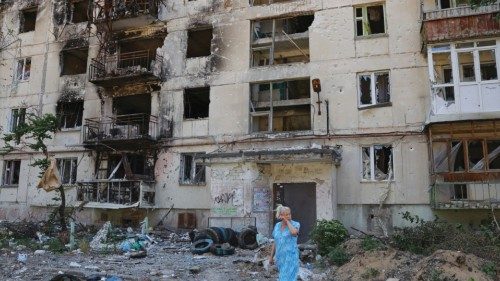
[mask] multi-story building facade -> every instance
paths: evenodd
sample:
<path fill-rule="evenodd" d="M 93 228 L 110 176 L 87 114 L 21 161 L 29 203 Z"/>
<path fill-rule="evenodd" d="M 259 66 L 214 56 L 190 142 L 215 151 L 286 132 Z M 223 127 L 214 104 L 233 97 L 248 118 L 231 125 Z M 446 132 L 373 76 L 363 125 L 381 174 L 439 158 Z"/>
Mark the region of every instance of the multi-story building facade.
<path fill-rule="evenodd" d="M 155 222 L 161 220 L 175 227 L 254 224 L 266 234 L 273 224 L 272 209 L 280 202 L 291 206 L 306 235 L 317 219 L 339 218 L 346 226 L 383 233 L 390 232 L 393 227 L 406 224 L 400 213 L 408 211 L 428 220 L 437 215 L 452 218 L 458 209 L 462 221 L 475 224 L 488 215 L 500 197 L 500 187 L 495 182 L 498 144 L 499 84 L 495 69 L 499 62 L 499 26 L 490 15 L 498 12 L 498 4 L 474 10 L 453 1 L 414 0 L 358 1 L 301 0 L 289 1 L 250 0 L 80 1 L 3 1 L 1 5 L 2 39 L 0 43 L 1 120 L 4 132 L 15 129 L 27 112 L 52 113 L 59 117 L 61 129 L 49 144 L 49 152 L 57 162 L 70 204 L 84 206 L 78 217 L 87 222 L 110 220 L 116 223 L 132 223 L 146 217 Z M 29 217 L 47 212 L 53 195 L 36 188 L 39 171 L 29 165 L 40 155 L 21 148 L 2 157 L 1 218 Z M 481 148 L 487 158 L 457 158 L 457 152 L 470 153 Z M 457 27 L 468 20 L 478 31 L 467 35 Z M 444 162 L 459 168 L 444 170 Z M 479 198 L 472 190 L 483 190 Z M 478 24 L 487 18 L 489 25 Z M 483 209 L 471 213 L 468 208 Z"/>

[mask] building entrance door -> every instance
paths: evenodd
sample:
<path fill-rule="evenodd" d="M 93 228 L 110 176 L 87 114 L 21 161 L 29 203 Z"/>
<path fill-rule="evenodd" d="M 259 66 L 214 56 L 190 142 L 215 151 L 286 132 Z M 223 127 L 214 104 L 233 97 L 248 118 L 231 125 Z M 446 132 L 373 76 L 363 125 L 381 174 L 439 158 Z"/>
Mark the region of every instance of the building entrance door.
<path fill-rule="evenodd" d="M 290 207 L 292 211 L 292 219 L 299 222 L 301 226 L 298 239 L 298 243 L 306 243 L 309 239 L 309 235 L 316 222 L 316 183 L 277 183 L 273 185 L 274 197 L 274 209 L 278 203 L 279 204 Z"/>

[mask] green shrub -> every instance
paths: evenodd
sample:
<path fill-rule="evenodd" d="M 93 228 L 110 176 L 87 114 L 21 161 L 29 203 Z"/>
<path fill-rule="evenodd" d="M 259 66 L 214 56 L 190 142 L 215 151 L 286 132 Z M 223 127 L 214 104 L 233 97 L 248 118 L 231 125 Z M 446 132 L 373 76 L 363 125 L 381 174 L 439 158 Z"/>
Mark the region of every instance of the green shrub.
<path fill-rule="evenodd" d="M 362 240 L 362 244 L 361 245 L 364 251 L 371 251 L 376 250 L 381 248 L 382 244 L 379 240 L 371 236 L 367 236 Z"/>
<path fill-rule="evenodd" d="M 360 276 L 364 279 L 371 279 L 377 277 L 380 273 L 377 269 L 373 268 L 369 268 Z"/>
<path fill-rule="evenodd" d="M 328 255 L 329 249 L 338 245 L 344 241 L 348 237 L 348 233 L 346 228 L 339 221 L 335 220 L 319 220 L 316 225 L 311 232 L 310 236 L 314 242 L 318 245 L 318 250 L 321 255 Z"/>
<path fill-rule="evenodd" d="M 48 246 L 49 246 L 48 249 L 52 252 L 57 253 L 61 253 L 67 250 L 66 249 L 65 245 L 59 240 L 60 239 L 54 238 L 50 240 L 49 239 Z"/>
<path fill-rule="evenodd" d="M 344 249 L 339 246 L 335 246 L 337 247 L 331 247 L 328 252 L 327 256 L 329 261 L 336 265 L 340 266 L 346 263 L 350 260 L 350 258 Z"/>
<path fill-rule="evenodd" d="M 490 277 L 494 278 L 497 276 L 497 272 L 495 263 L 491 262 L 486 262 L 482 267 L 481 269 L 484 273 Z"/>

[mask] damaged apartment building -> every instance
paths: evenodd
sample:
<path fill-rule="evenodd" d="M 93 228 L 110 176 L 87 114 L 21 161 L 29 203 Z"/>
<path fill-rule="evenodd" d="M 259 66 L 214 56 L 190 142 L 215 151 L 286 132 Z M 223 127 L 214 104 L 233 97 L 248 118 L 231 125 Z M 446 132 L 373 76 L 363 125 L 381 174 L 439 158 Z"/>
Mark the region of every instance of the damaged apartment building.
<path fill-rule="evenodd" d="M 338 0 L 34 0 L 12 1 L 0 1 L 0 88 L 2 132 L 10 132 L 25 121 L 28 113 L 57 115 L 60 129 L 49 143 L 49 155 L 56 160 L 69 205 L 83 207 L 76 217 L 84 223 L 99 223 L 109 220 L 116 224 L 135 225 L 144 218 L 178 228 L 256 225 L 259 231 L 268 235 L 274 223 L 272 211 L 278 203 L 291 206 L 294 218 L 300 222 L 303 242 L 317 219 L 340 219 L 346 226 L 387 235 L 395 227 L 404 225 L 403 211 L 431 220 L 436 216 L 476 225 L 498 211 L 500 198 L 500 83 L 497 72 L 500 61 L 500 27 L 496 16 L 500 11 L 499 3 L 474 9 L 462 0 Z M 39 171 L 30 165 L 42 155 L 22 148 L 1 156 L 0 219 L 43 218 L 54 203 L 51 194 L 36 188 Z"/>

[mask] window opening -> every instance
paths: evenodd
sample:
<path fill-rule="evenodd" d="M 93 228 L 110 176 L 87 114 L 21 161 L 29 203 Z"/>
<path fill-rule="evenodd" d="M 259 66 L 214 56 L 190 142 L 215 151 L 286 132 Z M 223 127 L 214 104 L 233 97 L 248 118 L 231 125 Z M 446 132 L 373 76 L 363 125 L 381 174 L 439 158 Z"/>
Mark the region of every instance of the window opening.
<path fill-rule="evenodd" d="M 252 22 L 252 41 L 251 45 L 252 53 L 252 66 L 261 66 L 277 64 L 282 64 L 300 62 L 309 62 L 309 28 L 314 20 L 314 15 L 305 15 L 296 17 L 275 19 L 270 19 L 260 20 Z"/>
<path fill-rule="evenodd" d="M 83 101 L 77 101 L 73 102 L 58 102 L 56 110 L 60 129 L 64 129 L 77 128 L 82 125 L 83 107 Z"/>
<path fill-rule="evenodd" d="M 476 81 L 475 75 L 474 62 L 473 52 L 460 52 L 459 54 L 458 52 L 458 57 L 459 67 L 461 82 L 472 82 Z"/>
<path fill-rule="evenodd" d="M 213 29 L 209 29 L 195 30 L 189 30 L 188 33 L 187 54 L 186 57 L 188 58 L 203 57 L 211 55 L 211 43 L 213 36 Z"/>
<path fill-rule="evenodd" d="M 79 23 L 88 21 L 88 2 L 86 1 L 72 1 L 70 4 L 70 13 L 68 13 L 69 16 L 68 21 L 74 23 Z"/>
<path fill-rule="evenodd" d="M 191 153 L 189 154 L 181 154 L 181 175 L 180 180 L 181 184 L 189 184 L 204 185 L 206 181 L 205 166 L 199 163 L 196 163 L 195 159 L 197 154 L 205 154 L 203 153 Z"/>
<path fill-rule="evenodd" d="M 309 79 L 271 82 L 251 85 L 251 99 L 250 103 L 251 121 L 251 132 L 273 132 L 292 131 L 311 130 L 311 115 Z"/>
<path fill-rule="evenodd" d="M 376 145 L 368 147 L 362 147 L 362 178 L 365 180 L 376 181 L 391 180 L 394 178 L 393 173 L 393 160 L 392 162 L 393 155 L 392 150 L 392 146 L 388 145 Z"/>
<path fill-rule="evenodd" d="M 20 28 L 19 32 L 22 33 L 33 31 L 35 30 L 36 21 L 37 15 L 37 7 L 27 9 L 20 11 Z"/>
<path fill-rule="evenodd" d="M 16 80 L 19 81 L 25 81 L 29 80 L 30 76 L 31 64 L 31 58 L 23 58 L 18 60 L 17 67 Z"/>
<path fill-rule="evenodd" d="M 210 87 L 204 87 L 202 88 L 197 88 L 185 89 L 184 96 L 184 119 L 194 119 L 209 118 L 210 91 Z"/>
<path fill-rule="evenodd" d="M 468 199 L 467 190 L 467 185 L 465 184 L 454 184 L 453 187 L 453 193 L 451 197 L 452 200 L 459 200 Z"/>
<path fill-rule="evenodd" d="M 496 61 L 495 50 L 481 50 L 483 51 L 479 51 L 480 68 L 481 74 L 481 80 L 484 81 L 493 80 L 497 80 L 498 78 Z"/>
<path fill-rule="evenodd" d="M 375 5 L 371 6 L 357 7 L 355 9 L 356 33 L 357 36 L 365 36 L 375 34 L 382 34 L 386 32 L 385 21 L 385 12 L 384 5 Z"/>
<path fill-rule="evenodd" d="M 10 130 L 11 132 L 15 131 L 18 127 L 24 124 L 25 124 L 26 114 L 26 108 L 20 108 L 16 109 L 12 109 L 11 113 L 11 117 Z"/>
<path fill-rule="evenodd" d="M 77 173 L 77 158 L 60 158 L 56 160 L 56 161 L 62 185 L 63 184 L 74 184 L 76 183 Z"/>
<path fill-rule="evenodd" d="M 4 162 L 3 185 L 17 185 L 19 184 L 21 160 L 8 160 Z"/>
<path fill-rule="evenodd" d="M 390 91 L 389 72 L 375 72 L 377 73 L 363 74 L 358 75 L 359 87 L 359 100 L 360 106 L 372 105 L 379 104 L 390 103 Z"/>
<path fill-rule="evenodd" d="M 79 49 L 67 50 L 62 51 L 61 54 L 62 64 L 61 75 L 70 75 L 83 74 L 87 72 L 88 47 L 83 49 Z"/>

